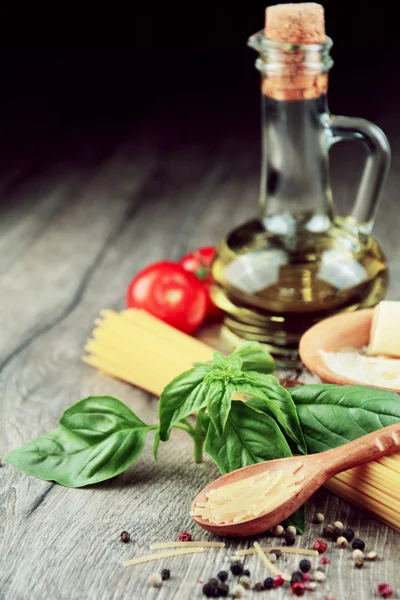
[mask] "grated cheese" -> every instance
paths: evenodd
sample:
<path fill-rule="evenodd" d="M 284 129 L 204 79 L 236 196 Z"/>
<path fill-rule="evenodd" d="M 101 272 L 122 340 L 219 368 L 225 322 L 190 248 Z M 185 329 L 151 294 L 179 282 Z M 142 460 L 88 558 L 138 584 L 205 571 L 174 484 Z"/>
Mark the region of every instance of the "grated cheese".
<path fill-rule="evenodd" d="M 197 502 L 191 514 L 214 524 L 234 524 L 243 522 L 271 511 L 284 502 L 290 494 L 304 478 L 300 476 L 295 477 L 295 474 L 303 464 L 299 461 L 291 471 L 280 470 L 272 472 L 265 472 L 246 478 L 234 483 L 221 486 L 206 493 L 207 502 Z"/>
<path fill-rule="evenodd" d="M 194 548 L 186 548 L 179 550 L 172 550 L 155 554 L 148 555 L 134 558 L 123 562 L 123 566 L 126 567 L 147 562 L 158 560 L 169 557 L 180 556 L 197 553 L 203 553 L 203 548 L 196 547 Z"/>
<path fill-rule="evenodd" d="M 365 347 L 360 349 L 344 348 L 337 352 L 326 352 L 320 349 L 320 353 L 328 367 L 333 371 L 338 374 L 365 385 L 373 385 L 385 388 L 389 388 L 400 389 L 400 359 L 387 358 L 383 356 L 366 356 L 367 348 Z"/>

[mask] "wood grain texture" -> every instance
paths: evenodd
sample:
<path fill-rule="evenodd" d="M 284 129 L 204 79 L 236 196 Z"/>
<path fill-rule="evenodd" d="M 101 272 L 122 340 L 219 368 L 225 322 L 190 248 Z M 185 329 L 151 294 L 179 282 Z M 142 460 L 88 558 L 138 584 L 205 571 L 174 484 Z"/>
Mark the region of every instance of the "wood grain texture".
<path fill-rule="evenodd" d="M 214 132 L 200 124 L 187 131 L 188 124 L 177 119 L 167 122 L 153 118 L 107 141 L 58 147 L 38 171 L 23 163 L 0 189 L 4 201 L 0 208 L 0 456 L 54 427 L 62 411 L 83 396 L 110 393 L 125 402 L 146 422 L 157 422 L 157 402 L 148 394 L 100 374 L 80 361 L 84 342 L 101 307 L 122 308 L 125 288 L 133 273 L 146 264 L 162 258 L 175 259 L 194 246 L 211 243 L 256 211 L 258 188 L 257 146 L 222 122 Z M 189 506 L 196 493 L 219 473 L 209 458 L 200 466 L 193 464 L 191 442 L 183 432 L 175 432 L 173 442 L 161 446 L 157 466 L 153 462 L 150 438 L 142 456 L 127 472 L 113 480 L 87 489 L 69 489 L 27 476 L 4 462 L 0 468 L 0 600 L 82 600 L 202 598 L 200 583 L 229 565 L 229 557 L 236 549 L 250 546 L 253 540 L 227 541 L 227 549 L 208 549 L 204 554 L 167 559 L 161 563 L 122 568 L 122 560 L 148 553 L 151 542 L 174 540 L 181 529 L 192 531 L 196 539 L 214 539 L 193 524 L 189 516 Z M 308 532 L 295 543 L 307 548 L 321 533 L 321 526 L 310 524 L 314 512 L 323 512 L 328 522 L 341 519 L 378 552 L 379 560 L 354 570 L 350 552 L 329 545 L 328 581 L 312 597 L 370 600 L 381 581 L 400 585 L 398 569 L 400 535 L 325 490 L 318 492 L 310 503 Z M 389 256 L 392 271 L 391 298 L 400 297 L 399 237 L 392 224 L 397 217 L 398 170 L 394 168 L 387 187 L 383 210 L 379 211 L 376 231 Z M 173 576 L 159 591 L 148 586 L 149 573 L 170 567 Z M 256 582 L 268 576 L 256 556 L 244 559 Z M 298 558 L 291 556 L 281 559 L 281 568 L 294 571 Z M 126 546 L 118 538 L 122 530 L 129 531 L 133 540 Z M 257 536 L 262 546 L 279 543 L 268 536 Z M 206 341 L 215 340 L 215 329 L 202 332 Z M 289 594 L 280 588 L 272 597 L 282 600 Z M 343 194 L 348 182 L 341 182 Z"/>

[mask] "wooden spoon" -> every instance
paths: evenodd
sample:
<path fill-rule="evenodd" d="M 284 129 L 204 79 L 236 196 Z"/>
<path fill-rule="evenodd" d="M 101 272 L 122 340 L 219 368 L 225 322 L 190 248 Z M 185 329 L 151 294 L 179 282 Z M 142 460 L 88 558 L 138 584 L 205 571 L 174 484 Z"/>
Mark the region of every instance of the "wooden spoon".
<path fill-rule="evenodd" d="M 222 476 L 208 485 L 197 495 L 192 504 L 193 512 L 197 503 L 207 502 L 206 492 L 228 484 L 232 484 L 255 475 L 280 470 L 288 470 L 293 472 L 301 462 L 301 467 L 296 470 L 296 479 L 304 478 L 294 489 L 288 492 L 288 496 L 281 504 L 270 511 L 235 524 L 214 524 L 197 516 L 193 516 L 194 521 L 203 528 L 216 534 L 224 536 L 242 537 L 261 533 L 282 522 L 307 501 L 313 493 L 323 485 L 330 478 L 343 471 L 400 450 L 400 422 L 369 434 L 334 449 L 317 454 L 292 457 L 263 462 L 242 468 Z"/>

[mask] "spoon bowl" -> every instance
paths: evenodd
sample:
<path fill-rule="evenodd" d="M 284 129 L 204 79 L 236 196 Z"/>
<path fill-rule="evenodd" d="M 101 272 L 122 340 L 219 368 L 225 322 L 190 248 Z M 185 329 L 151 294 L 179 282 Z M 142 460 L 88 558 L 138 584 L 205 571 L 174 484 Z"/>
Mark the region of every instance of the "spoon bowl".
<path fill-rule="evenodd" d="M 288 490 L 287 497 L 278 505 L 256 517 L 252 516 L 237 523 L 216 524 L 197 515 L 191 515 L 195 522 L 203 528 L 218 535 L 232 537 L 242 537 L 259 534 L 273 527 L 286 519 L 301 506 L 329 479 L 340 472 L 400 450 L 400 422 L 374 432 L 334 449 L 314 455 L 297 456 L 264 462 L 244 467 L 222 476 L 206 486 L 195 498 L 191 507 L 191 513 L 195 510 L 197 503 L 203 504 L 208 501 L 207 493 L 223 486 L 236 483 L 256 475 L 271 473 L 275 471 L 295 472 L 295 478 L 300 481 L 294 489 Z"/>

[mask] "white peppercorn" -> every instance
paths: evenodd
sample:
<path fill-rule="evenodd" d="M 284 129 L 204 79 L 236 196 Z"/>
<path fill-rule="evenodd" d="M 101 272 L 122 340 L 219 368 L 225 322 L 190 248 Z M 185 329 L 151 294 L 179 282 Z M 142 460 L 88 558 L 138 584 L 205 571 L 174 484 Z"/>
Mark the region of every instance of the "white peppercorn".
<path fill-rule="evenodd" d="M 340 521 L 335 521 L 333 525 L 333 526 L 342 532 L 344 531 L 344 524 Z"/>
<path fill-rule="evenodd" d="M 162 586 L 162 578 L 160 574 L 156 572 L 153 572 L 149 577 L 149 582 L 152 587 L 157 587 L 157 588 Z"/>
<path fill-rule="evenodd" d="M 284 529 L 282 525 L 277 525 L 272 529 L 272 533 L 275 537 L 279 537 L 283 535 L 284 531 Z"/>
<path fill-rule="evenodd" d="M 346 538 L 343 536 L 341 536 L 337 538 L 336 542 L 337 546 L 338 546 L 342 548 L 346 548 L 348 546 L 348 542 Z"/>
<path fill-rule="evenodd" d="M 240 584 L 235 584 L 232 589 L 232 596 L 235 598 L 241 598 L 244 596 L 245 592 L 245 588 Z"/>
<path fill-rule="evenodd" d="M 354 549 L 356 550 L 353 550 L 352 555 L 354 560 L 361 559 L 365 558 L 364 557 L 364 553 L 360 550 L 358 549 Z"/>

